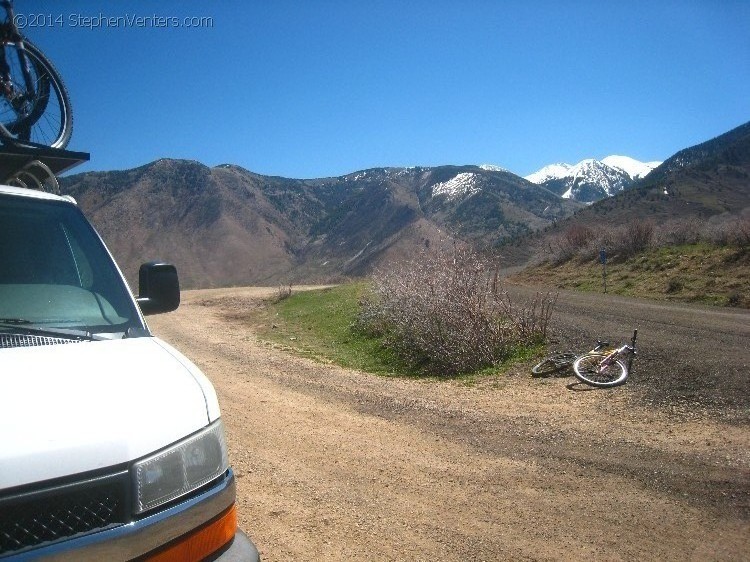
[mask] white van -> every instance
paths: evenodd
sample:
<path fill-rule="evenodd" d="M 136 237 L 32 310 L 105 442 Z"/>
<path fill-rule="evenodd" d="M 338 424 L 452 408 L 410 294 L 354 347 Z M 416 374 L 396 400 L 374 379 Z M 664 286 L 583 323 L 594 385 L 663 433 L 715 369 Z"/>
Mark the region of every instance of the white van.
<path fill-rule="evenodd" d="M 172 311 L 180 304 L 177 273 L 172 265 L 152 262 L 141 267 L 138 299 L 134 299 L 122 275 L 99 236 L 70 197 L 0 185 L 0 559 L 109 560 L 151 559 L 158 560 L 259 560 L 255 546 L 237 527 L 234 474 L 230 468 L 218 401 L 211 383 L 185 356 L 151 334 L 143 315 Z"/>

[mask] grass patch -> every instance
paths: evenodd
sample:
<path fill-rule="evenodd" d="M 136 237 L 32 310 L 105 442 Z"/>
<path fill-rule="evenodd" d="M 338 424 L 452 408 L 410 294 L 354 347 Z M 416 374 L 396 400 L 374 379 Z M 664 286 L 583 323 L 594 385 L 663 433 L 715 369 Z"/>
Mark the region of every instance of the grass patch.
<path fill-rule="evenodd" d="M 262 338 L 276 343 L 296 352 L 324 362 L 331 362 L 344 367 L 388 375 L 407 375 L 390 352 L 382 347 L 379 339 L 366 337 L 353 331 L 351 327 L 359 310 L 359 301 L 367 290 L 367 283 L 356 283 L 318 290 L 297 292 L 278 302 L 270 303 L 264 313 L 265 319 L 258 331 Z"/>
<path fill-rule="evenodd" d="M 360 309 L 359 302 L 369 290 L 368 283 L 355 283 L 317 290 L 296 292 L 281 301 L 270 302 L 252 318 L 261 339 L 274 343 L 286 350 L 320 361 L 385 376 L 411 377 L 436 380 L 447 378 L 416 374 L 398 360 L 392 352 L 381 345 L 381 338 L 366 336 L 351 328 Z M 538 355 L 542 345 L 534 347 L 517 347 L 500 365 L 449 378 L 471 384 L 481 378 L 505 372 L 517 362 L 529 360 Z"/>
<path fill-rule="evenodd" d="M 607 292 L 614 294 L 724 306 L 750 308 L 750 257 L 746 249 L 701 243 L 697 244 L 651 248 L 622 262 L 607 264 Z M 524 270 L 514 277 L 520 281 L 551 285 L 559 288 L 598 292 L 603 292 L 602 265 L 596 261 L 580 261 L 574 258 L 558 266 L 545 264 Z"/>

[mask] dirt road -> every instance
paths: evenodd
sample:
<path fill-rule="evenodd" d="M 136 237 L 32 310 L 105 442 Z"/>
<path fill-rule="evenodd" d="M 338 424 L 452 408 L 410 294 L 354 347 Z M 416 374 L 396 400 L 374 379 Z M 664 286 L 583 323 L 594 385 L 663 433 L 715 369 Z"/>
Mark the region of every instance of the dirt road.
<path fill-rule="evenodd" d="M 750 395 L 748 391 L 750 314 L 563 293 L 558 302 L 555 335 L 561 346 L 589 344 L 598 335 L 625 340 L 634 326 L 640 329 L 641 354 L 628 385 L 605 391 L 584 389 L 571 378 L 532 379 L 526 365 L 474 383 L 389 379 L 313 362 L 259 341 L 243 315 L 258 305 L 263 289 L 224 289 L 186 292 L 178 312 L 149 319 L 155 332 L 191 357 L 215 383 L 228 431 L 231 461 L 237 475 L 241 525 L 256 542 L 265 561 L 308 560 L 750 560 Z"/>

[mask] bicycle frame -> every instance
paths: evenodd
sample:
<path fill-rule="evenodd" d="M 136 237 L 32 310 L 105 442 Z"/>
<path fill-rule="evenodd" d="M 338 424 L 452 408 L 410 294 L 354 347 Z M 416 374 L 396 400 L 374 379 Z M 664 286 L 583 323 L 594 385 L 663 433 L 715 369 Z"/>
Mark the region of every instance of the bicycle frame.
<path fill-rule="evenodd" d="M 34 87 L 29 60 L 25 52 L 25 46 L 23 37 L 15 24 L 15 15 L 11 0 L 3 0 L 0 3 L 6 11 L 6 21 L 3 25 L 2 40 L 3 46 L 9 43 L 15 44 L 26 84 L 26 90 L 27 94 L 33 91 Z"/>
<path fill-rule="evenodd" d="M 11 0 L 1 0 L 0 4 L 6 12 L 6 18 L 1 27 L 0 28 L 0 40 L 4 43 L 16 43 L 23 39 L 15 23 L 15 15 Z"/>
<path fill-rule="evenodd" d="M 613 350 L 605 356 L 605 357 L 600 363 L 600 367 L 605 367 L 611 364 L 615 360 L 620 357 L 626 352 L 629 352 L 628 371 L 631 369 L 633 359 L 636 354 L 636 342 L 638 329 L 635 329 L 634 333 L 630 344 L 625 344 L 622 346 Z M 594 351 L 599 351 L 603 345 L 597 345 Z M 598 342 L 598 344 L 602 344 L 604 342 Z"/>

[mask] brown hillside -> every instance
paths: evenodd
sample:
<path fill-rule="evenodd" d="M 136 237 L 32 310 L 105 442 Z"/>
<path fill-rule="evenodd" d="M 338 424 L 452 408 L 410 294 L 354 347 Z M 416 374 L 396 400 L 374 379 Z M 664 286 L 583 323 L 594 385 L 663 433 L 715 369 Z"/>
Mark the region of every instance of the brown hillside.
<path fill-rule="evenodd" d="M 373 169 L 336 178 L 301 180 L 256 175 L 237 166 L 225 165 L 210 168 L 197 162 L 164 159 L 129 171 L 87 173 L 63 178 L 62 191 L 75 197 L 107 242 L 132 284 L 141 261 L 160 259 L 176 264 L 185 288 L 331 280 L 368 274 L 378 264 L 408 256 L 423 247 L 458 237 L 492 245 L 514 234 L 534 231 L 572 213 L 580 205 L 563 199 L 510 173 L 483 170 L 472 166 L 461 167 Z"/>
<path fill-rule="evenodd" d="M 146 167 L 129 172 L 85 174 L 67 189 L 78 201 L 108 244 L 131 283 L 137 279 L 137 269 L 142 260 L 166 259 L 178 267 L 183 285 L 187 287 L 204 287 L 270 282 L 274 273 L 288 271 L 293 266 L 294 256 L 288 249 L 299 244 L 300 235 L 251 178 L 229 169 L 212 169 L 194 162 L 161 160 Z"/>

